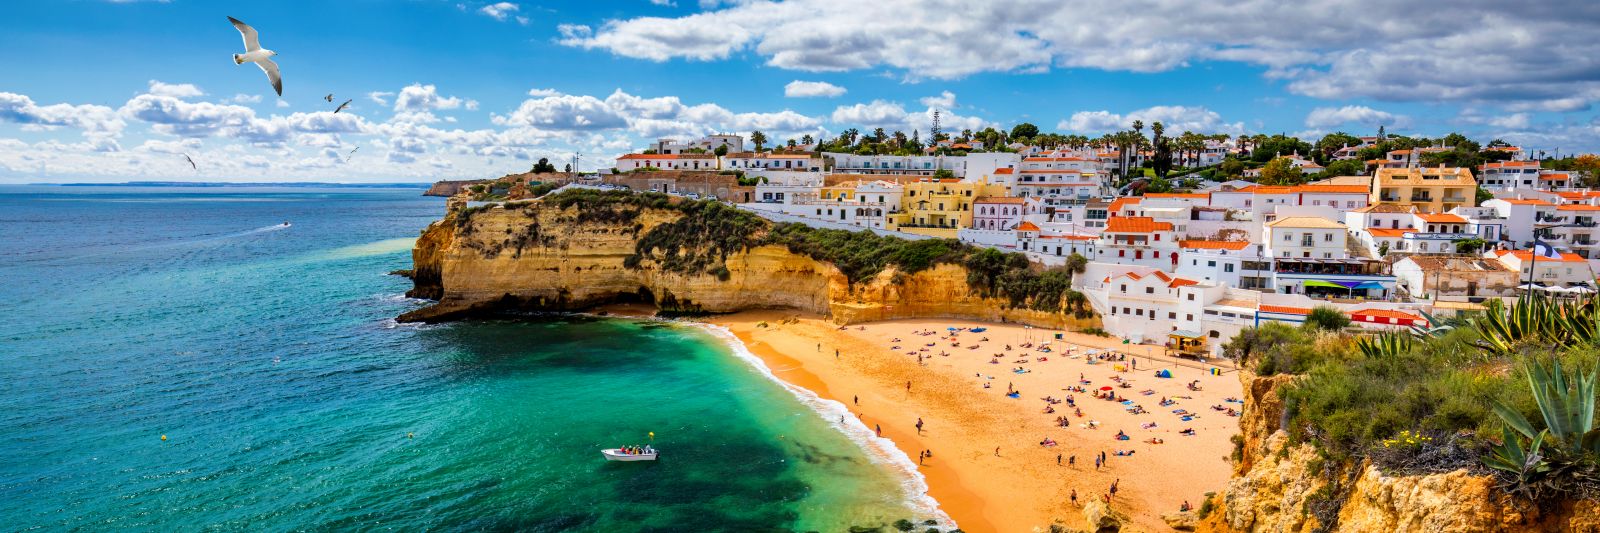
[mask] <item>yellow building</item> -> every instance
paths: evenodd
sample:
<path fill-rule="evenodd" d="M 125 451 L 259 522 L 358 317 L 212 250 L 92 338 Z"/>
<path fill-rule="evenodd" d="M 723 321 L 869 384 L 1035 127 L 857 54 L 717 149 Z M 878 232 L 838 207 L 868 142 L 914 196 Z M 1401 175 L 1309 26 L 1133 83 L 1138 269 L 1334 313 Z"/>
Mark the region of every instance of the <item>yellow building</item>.
<path fill-rule="evenodd" d="M 983 196 L 1006 196 L 1006 188 L 1002 185 L 993 185 L 984 183 L 964 182 L 958 179 L 926 179 L 903 183 L 900 212 L 889 216 L 889 229 L 910 233 L 956 239 L 958 229 L 971 227 L 973 213 L 973 200 Z"/>
<path fill-rule="evenodd" d="M 818 189 L 818 193 L 821 200 L 828 201 L 853 202 L 856 198 L 856 189 L 861 183 L 857 181 L 849 181 L 830 186 L 825 186 Z"/>
<path fill-rule="evenodd" d="M 1476 205 L 1477 183 L 1468 168 L 1431 167 L 1427 168 L 1379 168 L 1373 176 L 1369 204 L 1390 204 L 1405 207 L 1414 207 L 1423 213 L 1444 213 L 1455 207 L 1471 207 Z"/>

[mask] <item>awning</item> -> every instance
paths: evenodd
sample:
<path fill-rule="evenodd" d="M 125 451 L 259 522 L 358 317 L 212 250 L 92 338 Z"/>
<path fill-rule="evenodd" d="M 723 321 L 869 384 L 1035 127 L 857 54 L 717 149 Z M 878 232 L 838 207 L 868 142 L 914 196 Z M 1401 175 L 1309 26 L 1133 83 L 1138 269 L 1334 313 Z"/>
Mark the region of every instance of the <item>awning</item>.
<path fill-rule="evenodd" d="M 1310 287 L 1324 287 L 1342 289 L 1346 289 L 1350 288 L 1336 283 L 1320 280 L 1308 280 L 1303 282 L 1303 286 Z"/>
<path fill-rule="evenodd" d="M 1182 330 L 1177 330 L 1169 333 L 1169 337 L 1178 337 L 1194 339 L 1200 339 L 1204 338 L 1204 334 L 1197 332 Z"/>
<path fill-rule="evenodd" d="M 1386 288 L 1381 284 L 1376 282 L 1372 282 L 1363 282 L 1355 286 L 1354 288 L 1359 289 L 1382 289 Z"/>

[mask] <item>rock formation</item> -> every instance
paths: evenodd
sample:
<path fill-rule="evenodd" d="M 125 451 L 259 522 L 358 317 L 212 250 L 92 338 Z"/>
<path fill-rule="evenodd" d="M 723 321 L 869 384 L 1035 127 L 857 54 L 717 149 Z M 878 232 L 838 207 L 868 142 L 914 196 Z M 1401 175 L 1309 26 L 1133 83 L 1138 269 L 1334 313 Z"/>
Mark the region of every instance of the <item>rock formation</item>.
<path fill-rule="evenodd" d="M 719 313 L 768 308 L 792 309 L 826 315 L 841 324 L 910 317 L 955 317 L 991 321 L 1010 321 L 1055 328 L 1098 327 L 1098 321 L 1010 306 L 1006 300 L 981 296 L 967 285 L 967 272 L 961 265 L 943 264 L 907 275 L 890 268 L 870 279 L 853 283 L 835 266 L 775 245 L 761 245 L 729 254 L 723 262 L 727 276 L 676 273 L 649 259 L 628 266 L 639 238 L 653 228 L 685 216 L 676 209 L 645 208 L 625 216 L 590 216 L 587 220 L 577 207 L 562 209 L 538 200 L 477 209 L 459 209 L 425 229 L 413 251 L 413 297 L 437 300 L 438 304 L 402 315 L 400 321 L 441 321 L 503 309 L 573 311 L 621 301 L 649 303 L 666 313 Z"/>

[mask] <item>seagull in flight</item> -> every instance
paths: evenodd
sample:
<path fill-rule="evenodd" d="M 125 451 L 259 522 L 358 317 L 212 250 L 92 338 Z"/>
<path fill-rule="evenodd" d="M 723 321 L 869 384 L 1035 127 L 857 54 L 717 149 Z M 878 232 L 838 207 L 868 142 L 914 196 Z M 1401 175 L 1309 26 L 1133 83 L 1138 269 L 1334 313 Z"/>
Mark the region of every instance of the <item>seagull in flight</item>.
<path fill-rule="evenodd" d="M 325 101 L 330 102 L 330 104 L 333 100 L 333 95 L 334 94 L 330 93 L 324 97 Z"/>
<path fill-rule="evenodd" d="M 188 163 L 193 167 L 196 172 L 198 172 L 198 168 L 196 162 L 186 152 L 184 155 Z"/>
<path fill-rule="evenodd" d="M 336 108 L 334 112 L 335 114 L 341 111 L 349 105 L 353 100 L 347 100 L 342 103 Z"/>
<path fill-rule="evenodd" d="M 241 64 L 245 62 L 253 62 L 264 71 L 278 96 L 282 96 L 282 84 L 278 65 L 269 58 L 278 54 L 274 51 L 261 48 L 257 31 L 245 23 L 231 16 L 227 18 L 242 35 L 246 50 L 246 54 L 234 54 L 233 58 L 236 64 Z"/>
<path fill-rule="evenodd" d="M 346 162 L 348 163 L 355 152 L 359 150 L 359 146 L 358 146 L 353 149 L 347 154 Z"/>

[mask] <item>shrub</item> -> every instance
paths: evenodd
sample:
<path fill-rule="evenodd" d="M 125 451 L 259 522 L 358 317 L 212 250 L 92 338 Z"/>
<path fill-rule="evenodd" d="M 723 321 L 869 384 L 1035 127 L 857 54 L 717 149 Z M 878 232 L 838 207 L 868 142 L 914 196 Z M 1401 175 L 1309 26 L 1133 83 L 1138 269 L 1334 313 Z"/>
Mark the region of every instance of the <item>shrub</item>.
<path fill-rule="evenodd" d="M 1303 327 L 1330 331 L 1339 331 L 1349 326 L 1351 322 L 1350 318 L 1337 308 L 1325 306 L 1318 306 L 1311 310 L 1306 317 Z"/>

